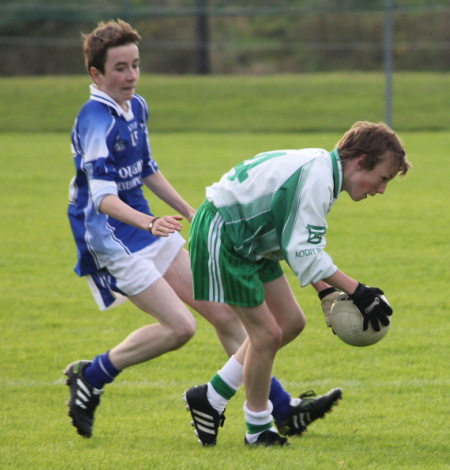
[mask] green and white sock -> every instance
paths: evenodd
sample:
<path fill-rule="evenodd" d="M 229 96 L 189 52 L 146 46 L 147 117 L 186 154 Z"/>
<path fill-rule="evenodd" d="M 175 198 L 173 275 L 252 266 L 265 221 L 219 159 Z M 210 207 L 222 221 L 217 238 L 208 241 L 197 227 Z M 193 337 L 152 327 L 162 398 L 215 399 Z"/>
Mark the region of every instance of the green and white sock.
<path fill-rule="evenodd" d="M 248 443 L 251 444 L 255 443 L 262 432 L 269 430 L 276 433 L 277 432 L 273 425 L 272 420 L 272 413 L 273 407 L 272 403 L 268 400 L 268 407 L 265 411 L 256 412 L 249 409 L 246 402 L 244 403 L 243 410 L 244 410 L 247 432 L 245 436 Z"/>
<path fill-rule="evenodd" d="M 218 371 L 208 384 L 207 398 L 212 407 L 221 414 L 225 408 L 228 400 L 234 396 L 243 382 L 243 367 L 236 359 L 233 354 L 222 369 Z"/>

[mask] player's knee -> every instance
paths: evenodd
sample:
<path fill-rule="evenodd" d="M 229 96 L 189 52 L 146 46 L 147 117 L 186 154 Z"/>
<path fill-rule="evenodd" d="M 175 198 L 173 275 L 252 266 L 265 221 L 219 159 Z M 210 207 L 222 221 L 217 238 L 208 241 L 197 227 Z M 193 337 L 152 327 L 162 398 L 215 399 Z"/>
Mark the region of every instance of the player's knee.
<path fill-rule="evenodd" d="M 172 340 L 173 344 L 173 349 L 178 349 L 189 341 L 194 335 L 196 330 L 195 321 L 193 317 L 189 317 L 179 321 L 176 326 L 172 328 L 171 335 Z"/>
<path fill-rule="evenodd" d="M 261 332 L 257 337 L 253 339 L 253 343 L 255 347 L 270 354 L 275 355 L 281 345 L 283 337 L 283 333 L 282 328 L 275 324 Z"/>
<path fill-rule="evenodd" d="M 291 330 L 294 337 L 298 336 L 304 329 L 306 325 L 306 318 L 302 311 L 300 315 L 294 319 L 291 326 Z"/>
<path fill-rule="evenodd" d="M 273 347 L 275 352 L 281 347 L 283 336 L 283 332 L 281 328 L 277 327 L 272 329 L 272 338 L 271 347 Z"/>
<path fill-rule="evenodd" d="M 283 343 L 286 344 L 295 339 L 304 329 L 306 325 L 306 318 L 302 312 L 300 312 L 300 315 L 296 315 L 291 317 L 282 324 L 283 336 Z"/>

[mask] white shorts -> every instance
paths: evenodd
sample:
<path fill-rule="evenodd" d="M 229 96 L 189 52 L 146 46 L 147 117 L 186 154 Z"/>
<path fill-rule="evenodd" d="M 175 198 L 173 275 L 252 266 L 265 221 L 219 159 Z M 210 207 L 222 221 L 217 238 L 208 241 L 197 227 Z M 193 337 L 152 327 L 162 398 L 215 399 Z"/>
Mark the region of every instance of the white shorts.
<path fill-rule="evenodd" d="M 162 237 L 144 249 L 111 261 L 105 268 L 87 276 L 87 280 L 92 294 L 101 312 L 125 302 L 127 297 L 139 294 L 164 275 L 185 243 L 184 239 L 177 231 L 167 237 Z"/>

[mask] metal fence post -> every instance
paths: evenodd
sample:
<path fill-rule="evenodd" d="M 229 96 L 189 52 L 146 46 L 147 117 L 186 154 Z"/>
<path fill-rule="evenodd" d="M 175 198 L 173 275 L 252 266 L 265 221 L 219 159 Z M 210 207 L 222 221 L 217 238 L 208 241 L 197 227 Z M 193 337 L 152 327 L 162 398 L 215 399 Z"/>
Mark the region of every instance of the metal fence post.
<path fill-rule="evenodd" d="M 209 49 L 210 33 L 209 29 L 207 8 L 208 6 L 208 0 L 196 0 L 197 13 L 196 22 L 196 70 L 197 74 L 210 74 Z"/>
<path fill-rule="evenodd" d="M 386 124 L 393 128 L 393 21 L 392 16 L 393 0 L 385 0 L 385 17 L 384 40 L 385 44 L 384 48 L 385 68 L 385 120 Z"/>

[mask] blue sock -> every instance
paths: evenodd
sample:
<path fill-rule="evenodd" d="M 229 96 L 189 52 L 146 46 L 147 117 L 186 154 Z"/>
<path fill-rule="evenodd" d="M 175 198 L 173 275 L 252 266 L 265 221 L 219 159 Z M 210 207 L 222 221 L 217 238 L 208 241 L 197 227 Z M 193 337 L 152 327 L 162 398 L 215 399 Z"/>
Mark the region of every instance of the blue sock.
<path fill-rule="evenodd" d="M 272 414 L 275 421 L 281 421 L 285 420 L 288 416 L 290 408 L 290 394 L 284 390 L 279 381 L 273 376 L 271 380 L 271 386 L 269 396 L 269 398 L 273 405 L 273 410 Z"/>
<path fill-rule="evenodd" d="M 87 381 L 97 389 L 102 389 L 105 384 L 112 382 L 115 378 L 121 371 L 117 370 L 113 365 L 110 360 L 108 355 L 109 351 L 106 352 L 106 353 L 99 355 L 93 360 L 91 364 L 84 369 L 83 374 Z"/>

